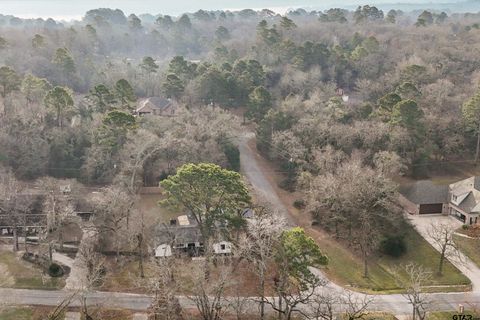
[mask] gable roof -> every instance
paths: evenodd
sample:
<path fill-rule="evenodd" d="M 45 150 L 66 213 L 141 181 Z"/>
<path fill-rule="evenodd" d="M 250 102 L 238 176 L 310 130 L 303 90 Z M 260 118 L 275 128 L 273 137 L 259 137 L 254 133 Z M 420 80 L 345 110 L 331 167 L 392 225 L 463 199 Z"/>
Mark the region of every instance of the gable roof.
<path fill-rule="evenodd" d="M 140 104 L 139 108 L 137 108 L 136 112 L 139 112 L 148 107 L 152 109 L 153 110 L 164 110 L 171 106 L 173 102 L 169 99 L 161 97 L 150 97 L 140 102 Z"/>
<path fill-rule="evenodd" d="M 480 176 L 475 176 L 474 179 L 474 189 L 478 190 L 479 192 L 480 190 Z"/>
<path fill-rule="evenodd" d="M 477 203 L 472 192 L 469 192 L 467 196 L 458 204 L 458 207 L 465 212 L 470 213 L 472 210 L 477 204 Z"/>
<path fill-rule="evenodd" d="M 425 204 L 448 203 L 448 185 L 441 185 L 435 184 L 428 180 L 422 180 L 414 183 L 408 186 L 401 187 L 399 191 L 404 196 L 413 203 L 418 204 Z"/>

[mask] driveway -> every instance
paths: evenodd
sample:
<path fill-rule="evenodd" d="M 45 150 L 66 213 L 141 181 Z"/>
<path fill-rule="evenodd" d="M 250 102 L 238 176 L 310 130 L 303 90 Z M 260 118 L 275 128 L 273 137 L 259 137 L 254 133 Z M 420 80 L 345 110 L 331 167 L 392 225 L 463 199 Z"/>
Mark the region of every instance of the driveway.
<path fill-rule="evenodd" d="M 444 224 L 449 226 L 454 229 L 458 229 L 462 226 L 462 222 L 450 216 L 436 215 L 408 215 L 407 218 L 423 238 L 433 246 L 438 251 L 440 251 L 440 247 L 435 243 L 429 235 L 429 230 L 432 224 Z M 469 278 L 472 284 L 472 290 L 475 292 L 480 292 L 480 268 L 466 256 L 462 253 L 460 253 L 460 258 L 448 258 L 448 260 L 466 276 Z"/>
<path fill-rule="evenodd" d="M 264 198 L 267 202 L 271 204 L 276 211 L 285 218 L 289 225 L 294 225 L 293 221 L 287 209 L 280 199 L 278 195 L 265 175 L 256 158 L 260 156 L 259 154 L 248 145 L 248 141 L 254 137 L 254 133 L 248 133 L 239 139 L 239 148 L 240 154 L 241 170 L 255 190 L 257 194 Z"/>

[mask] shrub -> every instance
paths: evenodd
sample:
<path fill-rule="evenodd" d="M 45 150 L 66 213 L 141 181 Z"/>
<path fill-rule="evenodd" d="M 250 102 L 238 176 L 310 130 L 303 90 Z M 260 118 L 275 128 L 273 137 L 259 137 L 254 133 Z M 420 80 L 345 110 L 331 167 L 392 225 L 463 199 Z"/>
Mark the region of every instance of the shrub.
<path fill-rule="evenodd" d="M 48 268 L 48 274 L 52 277 L 59 277 L 63 276 L 64 272 L 63 268 L 58 264 L 56 263 L 51 263 L 49 267 Z"/>
<path fill-rule="evenodd" d="M 463 230 L 468 230 L 469 229 L 469 225 L 465 224 L 463 224 L 462 227 Z"/>
<path fill-rule="evenodd" d="M 392 257 L 399 257 L 404 254 L 407 250 L 407 247 L 403 236 L 399 236 L 398 235 L 394 236 L 387 236 L 380 244 L 380 248 L 381 252 Z"/>
<path fill-rule="evenodd" d="M 228 169 L 238 172 L 240 171 L 240 153 L 238 147 L 234 145 L 231 143 L 225 143 L 223 147 L 223 150 L 228 162 Z"/>
<path fill-rule="evenodd" d="M 306 207 L 306 203 L 305 200 L 301 199 L 296 199 L 293 204 L 294 207 L 298 209 L 303 209 Z"/>

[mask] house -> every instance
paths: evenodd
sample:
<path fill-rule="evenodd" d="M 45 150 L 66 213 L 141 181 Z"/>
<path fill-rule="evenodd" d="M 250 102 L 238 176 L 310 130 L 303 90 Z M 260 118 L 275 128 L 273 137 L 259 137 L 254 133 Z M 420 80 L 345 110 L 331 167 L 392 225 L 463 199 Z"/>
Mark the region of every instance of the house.
<path fill-rule="evenodd" d="M 472 224 L 480 222 L 478 218 L 480 214 L 480 177 L 475 176 L 449 185 L 449 199 L 450 203 L 449 214 L 460 220 L 466 224 Z"/>
<path fill-rule="evenodd" d="M 419 181 L 413 184 L 400 189 L 399 202 L 408 213 L 415 215 L 440 214 L 451 215 L 466 224 L 474 224 L 480 221 L 480 177 L 472 177 L 447 185 L 439 185 L 427 180 Z"/>
<path fill-rule="evenodd" d="M 155 240 L 157 244 L 155 251 L 155 257 L 164 257 L 171 256 L 175 251 L 187 253 L 191 256 L 196 256 L 202 253 L 203 249 L 203 238 L 197 222 L 193 218 L 186 215 L 182 215 L 170 221 L 170 225 L 161 225 L 156 232 L 157 235 Z"/>
<path fill-rule="evenodd" d="M 232 253 L 232 243 L 227 241 L 223 241 L 212 244 L 213 249 L 214 253 L 220 255 L 220 254 L 225 255 L 233 254 Z"/>
<path fill-rule="evenodd" d="M 429 214 L 448 214 L 448 185 L 442 185 L 436 184 L 428 180 L 416 181 L 411 185 L 400 188 L 400 203 L 408 213 L 415 215 L 420 214 L 420 215 Z"/>
<path fill-rule="evenodd" d="M 195 219 L 188 215 L 182 215 L 170 221 L 169 225 L 163 224 L 157 228 L 156 237 L 155 257 L 169 257 L 176 253 L 185 253 L 193 257 L 202 255 L 204 252 L 204 240 L 199 226 Z M 233 244 L 224 240 L 212 243 L 212 248 L 214 253 L 224 255 L 232 253 Z"/>
<path fill-rule="evenodd" d="M 170 99 L 165 98 L 161 97 L 151 97 L 140 101 L 138 108 L 134 111 L 137 116 L 153 115 L 160 116 L 174 116 L 176 112 L 176 104 Z"/>

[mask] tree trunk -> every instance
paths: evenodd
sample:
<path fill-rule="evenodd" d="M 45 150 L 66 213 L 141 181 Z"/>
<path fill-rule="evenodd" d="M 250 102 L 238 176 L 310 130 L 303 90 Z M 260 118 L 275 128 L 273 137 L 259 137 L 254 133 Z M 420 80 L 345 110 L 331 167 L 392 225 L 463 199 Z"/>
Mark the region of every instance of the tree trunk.
<path fill-rule="evenodd" d="M 480 123 L 479 121 L 479 126 L 477 130 L 477 141 L 476 148 L 475 159 L 475 163 L 477 163 L 479 159 L 480 153 Z"/>
<path fill-rule="evenodd" d="M 144 273 L 143 258 L 143 236 L 142 234 L 138 234 L 137 236 L 138 240 L 138 245 L 139 263 L 140 277 L 143 278 L 145 277 Z"/>
<path fill-rule="evenodd" d="M 364 277 L 367 278 L 368 278 L 368 256 L 364 251 Z"/>
<path fill-rule="evenodd" d="M 51 241 L 49 243 L 49 257 L 50 265 L 53 261 L 53 245 Z"/>
<path fill-rule="evenodd" d="M 14 226 L 13 231 L 13 238 L 14 242 L 13 247 L 13 251 L 16 252 L 19 250 L 18 235 L 18 233 L 17 226 Z"/>
<path fill-rule="evenodd" d="M 439 267 L 439 271 L 438 269 L 439 275 L 441 275 L 443 274 L 443 267 L 445 256 L 445 250 L 442 250 L 441 257 L 440 255 Z"/>
<path fill-rule="evenodd" d="M 264 320 L 265 316 L 265 279 L 264 274 L 262 271 L 260 284 L 261 290 L 261 296 L 260 313 L 260 320 Z"/>
<path fill-rule="evenodd" d="M 413 304 L 413 309 L 412 320 L 416 320 L 416 317 L 417 309 L 415 304 Z"/>

